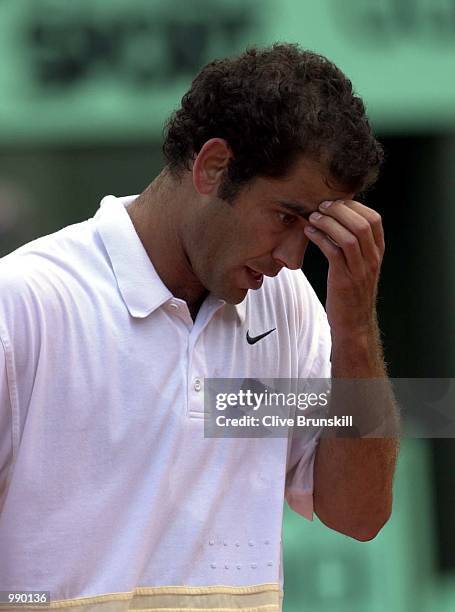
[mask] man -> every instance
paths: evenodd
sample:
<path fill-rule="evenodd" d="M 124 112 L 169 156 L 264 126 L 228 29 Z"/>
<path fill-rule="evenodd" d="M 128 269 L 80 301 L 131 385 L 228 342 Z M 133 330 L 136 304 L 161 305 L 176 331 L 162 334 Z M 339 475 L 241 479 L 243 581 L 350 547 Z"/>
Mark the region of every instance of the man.
<path fill-rule="evenodd" d="M 356 200 L 354 195 L 375 181 L 383 155 L 373 136 L 362 103 L 343 74 L 324 57 L 284 44 L 212 63 L 203 68 L 168 124 L 164 148 L 166 167 L 139 197 L 105 198 L 94 218 L 28 244 L 2 260 L 0 275 L 0 464 L 1 484 L 0 545 L 1 553 L 0 590 L 49 590 L 55 606 L 87 611 L 167 608 L 280 610 L 282 593 L 281 526 L 284 495 L 293 509 L 311 520 L 314 512 L 329 527 L 362 541 L 373 538 L 390 516 L 397 446 L 394 438 L 350 439 L 325 437 L 315 428 L 299 438 L 204 438 L 204 381 L 209 378 L 386 379 L 374 306 L 384 242 L 380 215 Z M 300 270 L 309 241 L 320 248 L 329 261 L 326 313 Z M 395 421 L 394 403 L 387 395 L 380 402 L 367 396 L 382 421 Z M 331 412 L 340 413 L 335 400 Z"/>

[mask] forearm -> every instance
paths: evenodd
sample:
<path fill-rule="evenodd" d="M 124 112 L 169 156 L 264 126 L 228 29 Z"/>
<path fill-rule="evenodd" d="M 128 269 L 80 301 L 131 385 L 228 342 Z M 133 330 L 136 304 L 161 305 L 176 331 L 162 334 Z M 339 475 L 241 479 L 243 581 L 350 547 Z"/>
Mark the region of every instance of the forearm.
<path fill-rule="evenodd" d="M 332 352 L 333 395 L 330 409 L 333 415 L 345 414 L 347 408 L 353 416 L 354 424 L 360 423 L 359 432 L 361 437 L 347 437 L 353 433 L 346 430 L 341 433 L 342 437 L 330 437 L 324 433 L 319 442 L 316 454 L 314 470 L 314 499 L 316 515 L 331 528 L 361 540 L 367 540 L 373 538 L 390 516 L 392 501 L 392 485 L 398 451 L 398 417 L 392 391 L 386 373 L 377 326 L 373 325 L 369 332 L 356 338 L 334 338 Z M 365 438 L 372 430 L 375 435 L 384 437 Z M 346 389 L 349 389 L 349 403 L 344 396 Z"/>

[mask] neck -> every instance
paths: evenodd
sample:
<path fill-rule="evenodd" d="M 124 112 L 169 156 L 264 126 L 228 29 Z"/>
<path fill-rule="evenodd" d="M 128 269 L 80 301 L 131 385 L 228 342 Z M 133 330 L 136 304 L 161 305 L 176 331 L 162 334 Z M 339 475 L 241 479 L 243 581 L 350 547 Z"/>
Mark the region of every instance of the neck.
<path fill-rule="evenodd" d="M 194 319 L 207 292 L 193 271 L 185 250 L 181 234 L 184 223 L 184 213 L 191 204 L 191 191 L 188 184 L 188 179 L 184 178 L 181 182 L 169 175 L 165 169 L 160 174 L 132 204 L 127 209 L 135 229 L 149 257 L 162 281 L 175 297 L 185 300 Z"/>

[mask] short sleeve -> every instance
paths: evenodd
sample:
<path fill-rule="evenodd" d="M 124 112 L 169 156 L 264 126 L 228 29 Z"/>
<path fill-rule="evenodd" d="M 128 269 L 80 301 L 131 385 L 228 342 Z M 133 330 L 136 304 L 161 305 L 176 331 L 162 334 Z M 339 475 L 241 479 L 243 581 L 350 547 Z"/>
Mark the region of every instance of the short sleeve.
<path fill-rule="evenodd" d="M 12 457 L 12 426 L 11 405 L 10 401 L 6 367 L 6 360 L 5 347 L 0 337 L 0 512 L 3 505 L 4 497 L 6 493 L 7 475 L 10 465 Z"/>
<path fill-rule="evenodd" d="M 290 507 L 296 512 L 309 520 L 313 520 L 313 474 L 315 454 L 322 428 L 311 427 L 291 438 L 289 442 L 285 494 L 286 500 Z M 314 293 L 313 296 L 313 317 L 310 325 L 311 333 L 302 339 L 300 348 L 302 359 L 311 352 L 311 360 L 310 365 L 302 365 L 301 376 L 307 379 L 316 379 L 311 389 L 313 391 L 315 385 L 320 386 L 319 392 L 326 391 L 330 384 L 331 370 L 331 338 L 330 329 L 325 311 Z M 311 408 L 311 417 L 325 416 L 324 407 Z"/>

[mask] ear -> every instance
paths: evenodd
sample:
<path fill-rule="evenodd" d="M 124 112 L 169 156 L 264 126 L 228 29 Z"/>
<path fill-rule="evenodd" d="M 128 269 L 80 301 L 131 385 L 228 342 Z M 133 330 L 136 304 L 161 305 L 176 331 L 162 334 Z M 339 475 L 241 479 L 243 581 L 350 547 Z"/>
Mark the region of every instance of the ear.
<path fill-rule="evenodd" d="M 200 195 L 210 195 L 217 192 L 221 180 L 230 160 L 233 156 L 230 147 L 224 139 L 214 138 L 207 141 L 202 147 L 194 161 L 192 171 L 194 188 Z"/>

